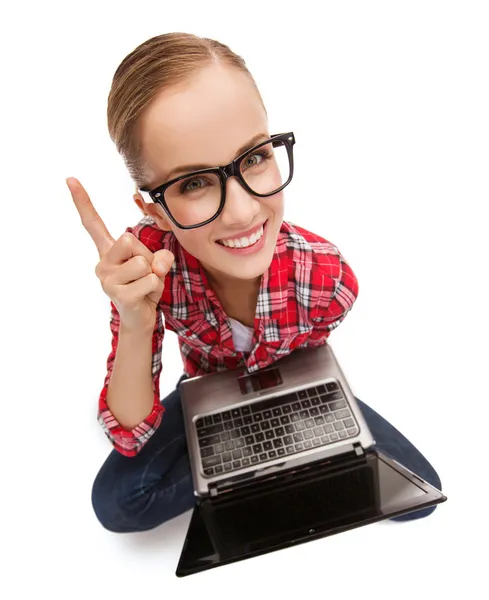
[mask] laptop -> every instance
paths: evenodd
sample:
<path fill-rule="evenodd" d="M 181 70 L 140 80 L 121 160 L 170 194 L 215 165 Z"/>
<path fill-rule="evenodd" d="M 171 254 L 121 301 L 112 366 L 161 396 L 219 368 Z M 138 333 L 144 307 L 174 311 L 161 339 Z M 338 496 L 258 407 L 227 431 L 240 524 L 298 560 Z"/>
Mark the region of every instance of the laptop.
<path fill-rule="evenodd" d="M 269 366 L 256 372 L 249 373 L 243 368 L 218 372 L 183 380 L 180 386 L 182 406 L 196 503 L 175 574 L 181 577 L 330 535 L 444 502 L 447 498 L 441 492 L 393 459 L 376 449 L 375 442 L 331 347 L 328 343 L 318 348 L 300 348 Z"/>

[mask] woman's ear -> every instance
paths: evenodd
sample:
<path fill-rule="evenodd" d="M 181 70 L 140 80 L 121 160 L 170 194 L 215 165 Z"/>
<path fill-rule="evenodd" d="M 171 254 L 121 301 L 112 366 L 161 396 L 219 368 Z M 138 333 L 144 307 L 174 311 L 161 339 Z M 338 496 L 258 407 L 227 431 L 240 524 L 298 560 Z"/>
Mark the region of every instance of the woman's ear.
<path fill-rule="evenodd" d="M 162 230 L 167 231 L 171 230 L 170 222 L 160 205 L 156 203 L 152 202 L 145 202 L 142 196 L 136 187 L 136 191 L 133 195 L 134 201 L 144 215 L 151 217 L 157 224 Z"/>

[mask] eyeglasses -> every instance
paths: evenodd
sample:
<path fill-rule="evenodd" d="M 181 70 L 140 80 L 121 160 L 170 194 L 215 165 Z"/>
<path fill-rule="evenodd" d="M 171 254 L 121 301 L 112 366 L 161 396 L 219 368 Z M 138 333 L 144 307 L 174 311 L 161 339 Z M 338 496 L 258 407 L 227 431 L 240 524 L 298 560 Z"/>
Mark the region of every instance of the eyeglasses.
<path fill-rule="evenodd" d="M 140 191 L 146 191 L 155 203 L 159 203 L 173 223 L 181 229 L 191 229 L 203 226 L 215 220 L 223 210 L 226 198 L 226 180 L 235 175 L 243 187 L 252 194 L 259 197 L 266 197 L 276 194 L 289 184 L 293 176 L 293 146 L 295 142 L 294 134 L 290 132 L 274 135 L 250 149 L 225 166 L 203 169 L 176 178 L 151 190 L 142 187 Z"/>

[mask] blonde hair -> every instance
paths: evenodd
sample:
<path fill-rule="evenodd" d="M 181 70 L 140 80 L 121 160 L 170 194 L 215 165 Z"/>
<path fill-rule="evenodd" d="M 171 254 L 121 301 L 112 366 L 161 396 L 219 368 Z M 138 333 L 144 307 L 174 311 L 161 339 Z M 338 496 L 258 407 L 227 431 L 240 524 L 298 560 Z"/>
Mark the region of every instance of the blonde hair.
<path fill-rule="evenodd" d="M 199 37 L 192 34 L 175 32 L 160 35 L 149 39 L 137 47 L 125 57 L 115 72 L 108 97 L 107 116 L 109 134 L 125 163 L 137 189 L 147 184 L 149 176 L 142 157 L 138 120 L 142 112 L 160 92 L 187 80 L 200 69 L 220 62 L 235 68 L 247 75 L 256 91 L 266 113 L 264 104 L 255 81 L 248 69 L 243 58 L 233 52 L 228 46 L 213 39 Z"/>

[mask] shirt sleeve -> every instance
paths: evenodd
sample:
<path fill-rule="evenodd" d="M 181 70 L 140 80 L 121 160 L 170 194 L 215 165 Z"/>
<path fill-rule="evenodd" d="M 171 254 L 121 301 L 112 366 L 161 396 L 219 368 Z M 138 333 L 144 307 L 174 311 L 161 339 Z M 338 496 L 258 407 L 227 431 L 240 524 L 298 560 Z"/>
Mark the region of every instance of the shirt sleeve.
<path fill-rule="evenodd" d="M 106 399 L 109 383 L 112 375 L 114 362 L 119 339 L 120 317 L 115 305 L 111 302 L 110 328 L 112 333 L 111 351 L 107 360 L 107 372 L 99 399 L 98 414 L 98 420 L 104 431 L 116 450 L 123 455 L 129 457 L 137 455 L 141 449 L 158 428 L 165 410 L 160 401 L 159 380 L 162 367 L 161 365 L 162 345 L 164 335 L 163 316 L 160 308 L 158 308 L 152 339 L 152 374 L 154 394 L 152 412 L 139 424 L 130 430 L 123 427 L 116 419 L 108 407 Z"/>
<path fill-rule="evenodd" d="M 319 297 L 318 310 L 313 318 L 313 322 L 315 333 L 325 338 L 329 337 L 330 333 L 341 324 L 351 309 L 358 296 L 359 286 L 357 278 L 349 265 L 342 255 L 338 252 L 335 258 L 336 267 L 334 276 L 326 275 L 323 276 L 323 290 Z"/>

